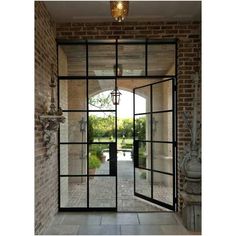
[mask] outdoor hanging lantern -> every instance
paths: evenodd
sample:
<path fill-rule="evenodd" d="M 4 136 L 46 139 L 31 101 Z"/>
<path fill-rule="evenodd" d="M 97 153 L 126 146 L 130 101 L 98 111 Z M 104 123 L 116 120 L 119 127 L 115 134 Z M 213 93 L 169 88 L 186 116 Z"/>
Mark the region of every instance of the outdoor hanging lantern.
<path fill-rule="evenodd" d="M 123 21 L 128 14 L 129 8 L 129 2 L 127 1 L 110 1 L 111 14 L 113 18 L 115 18 L 116 21 L 121 22 Z"/>
<path fill-rule="evenodd" d="M 120 97 L 121 93 L 118 89 L 117 87 L 111 92 L 111 96 L 113 105 L 119 105 L 120 101 Z"/>

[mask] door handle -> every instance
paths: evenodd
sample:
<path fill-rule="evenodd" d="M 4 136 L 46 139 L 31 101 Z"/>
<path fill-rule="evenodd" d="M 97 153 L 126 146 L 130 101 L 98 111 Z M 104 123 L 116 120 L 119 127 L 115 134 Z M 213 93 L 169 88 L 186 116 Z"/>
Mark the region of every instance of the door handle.
<path fill-rule="evenodd" d="M 110 162 L 109 160 L 110 170 L 110 176 L 117 176 L 117 150 L 116 143 L 110 143 L 109 146 L 109 156 Z"/>
<path fill-rule="evenodd" d="M 134 167 L 138 168 L 139 166 L 138 161 L 139 157 L 138 159 L 139 155 L 139 140 L 134 140 L 134 151 L 133 155 L 134 161 Z"/>

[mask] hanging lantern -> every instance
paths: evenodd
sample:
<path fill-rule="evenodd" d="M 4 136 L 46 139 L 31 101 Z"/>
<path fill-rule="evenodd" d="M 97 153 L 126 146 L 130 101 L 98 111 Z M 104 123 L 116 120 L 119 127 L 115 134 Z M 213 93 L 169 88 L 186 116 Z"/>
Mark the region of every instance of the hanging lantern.
<path fill-rule="evenodd" d="M 120 101 L 120 97 L 121 93 L 118 89 L 117 87 L 111 92 L 111 96 L 113 105 L 119 105 Z"/>
<path fill-rule="evenodd" d="M 129 8 L 129 2 L 127 1 L 110 1 L 111 14 L 113 18 L 114 17 L 116 21 L 121 22 L 123 21 L 128 14 Z"/>

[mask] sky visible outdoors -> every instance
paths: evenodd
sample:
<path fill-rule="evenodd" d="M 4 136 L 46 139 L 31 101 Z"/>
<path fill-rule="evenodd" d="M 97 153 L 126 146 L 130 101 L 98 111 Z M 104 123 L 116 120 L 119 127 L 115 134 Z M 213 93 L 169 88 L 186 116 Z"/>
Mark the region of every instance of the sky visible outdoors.
<path fill-rule="evenodd" d="M 121 94 L 120 99 L 120 103 L 121 104 L 117 105 L 117 116 L 120 118 L 132 118 L 133 116 L 133 93 L 127 91 L 121 90 L 120 89 Z M 140 113 L 144 111 L 146 106 L 146 99 L 138 95 L 135 95 L 136 113 Z M 106 91 L 104 92 L 99 94 L 95 96 L 94 97 L 101 95 L 105 97 L 110 96 L 111 91 Z M 99 116 L 103 114 L 101 113 L 94 113 Z M 90 109 L 96 108 L 94 107 L 90 105 L 89 108 Z M 106 109 L 105 107 L 104 109 Z"/>
<path fill-rule="evenodd" d="M 120 101 L 120 105 L 117 106 L 117 111 L 119 119 L 120 118 L 132 118 L 133 116 L 133 93 L 122 90 L 119 91 L 122 93 Z M 147 110 L 143 108 L 147 107 L 146 106 L 146 99 L 138 95 L 136 95 L 135 98 L 136 109 L 136 113 L 141 113 L 143 110 Z"/>

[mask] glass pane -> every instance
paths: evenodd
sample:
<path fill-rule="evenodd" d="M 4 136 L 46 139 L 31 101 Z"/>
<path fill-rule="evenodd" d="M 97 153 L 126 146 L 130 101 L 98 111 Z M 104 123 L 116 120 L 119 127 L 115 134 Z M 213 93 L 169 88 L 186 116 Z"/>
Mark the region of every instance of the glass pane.
<path fill-rule="evenodd" d="M 173 44 L 162 44 L 158 45 L 148 45 L 148 75 L 175 75 L 175 45 Z"/>
<path fill-rule="evenodd" d="M 123 72 L 122 75 L 125 76 L 144 76 L 145 74 L 145 45 L 118 45 L 118 64 L 122 65 Z"/>
<path fill-rule="evenodd" d="M 111 92 L 115 89 L 115 80 L 99 80 L 95 79 L 93 80 L 89 80 L 88 83 L 89 104 L 89 110 L 113 110 L 116 108 L 115 107 L 112 102 Z"/>
<path fill-rule="evenodd" d="M 166 172 L 171 173 L 173 173 L 173 154 L 172 149 L 173 151 L 172 144 L 158 143 L 154 143 L 153 141 L 152 145 L 153 149 L 153 170 L 157 170 Z"/>
<path fill-rule="evenodd" d="M 87 140 L 87 123 L 86 121 L 87 117 L 87 113 L 85 112 L 65 112 L 62 114 L 66 116 L 66 118 L 65 123 L 60 124 L 60 141 L 63 142 L 86 142 Z"/>
<path fill-rule="evenodd" d="M 115 45 L 88 45 L 88 50 L 89 70 L 89 76 L 114 76 L 114 67 L 116 59 L 115 50 Z"/>
<path fill-rule="evenodd" d="M 92 207 L 116 207 L 116 181 L 115 177 L 95 177 L 91 179 L 89 179 L 89 206 Z"/>
<path fill-rule="evenodd" d="M 87 207 L 87 178 L 85 177 L 60 177 L 60 191 L 61 203 L 61 207 Z"/>
<path fill-rule="evenodd" d="M 87 108 L 87 101 L 86 96 L 87 98 L 86 91 L 86 80 L 60 80 L 60 105 L 63 110 L 71 109 L 71 110 L 75 109 L 82 110 L 86 110 Z"/>
<path fill-rule="evenodd" d="M 60 174 L 63 175 L 82 175 L 87 173 L 87 145 L 85 144 L 75 144 L 71 145 L 60 145 Z"/>
<path fill-rule="evenodd" d="M 59 76 L 85 76 L 86 74 L 86 45 L 60 45 L 58 48 L 58 54 Z"/>
<path fill-rule="evenodd" d="M 160 201 L 168 204 L 173 205 L 173 176 L 163 174 L 155 172 L 153 172 L 153 198 Z"/>
<path fill-rule="evenodd" d="M 151 197 L 151 171 L 143 170 L 144 169 L 135 168 L 135 192 L 136 192 L 145 196 L 150 197 Z"/>
<path fill-rule="evenodd" d="M 109 151 L 109 144 L 90 144 L 89 147 L 89 174 L 93 175 L 104 174 L 109 174 L 109 153 L 108 155 L 106 154 L 110 152 Z"/>
<path fill-rule="evenodd" d="M 143 113 L 150 112 L 150 86 L 146 86 L 141 88 L 135 89 L 135 114 L 139 113 Z M 141 100 L 146 99 L 143 101 Z"/>
<path fill-rule="evenodd" d="M 153 94 L 152 98 L 153 106 L 153 111 L 157 111 L 168 110 L 172 109 L 172 80 L 170 80 L 165 82 L 154 84 L 152 87 Z"/>
<path fill-rule="evenodd" d="M 144 168 L 149 168 L 150 170 L 151 166 L 151 143 L 147 142 L 139 142 L 139 147 L 138 154 L 139 152 L 138 159 L 138 166 Z"/>
<path fill-rule="evenodd" d="M 153 135 L 152 140 L 155 141 L 172 141 L 172 112 L 166 112 L 164 113 L 153 113 L 152 127 L 153 131 Z"/>
<path fill-rule="evenodd" d="M 115 113 L 113 112 L 89 112 L 89 142 L 114 142 L 115 138 Z"/>
<path fill-rule="evenodd" d="M 150 115 L 148 114 L 146 115 L 135 115 L 135 140 L 139 140 L 141 141 L 146 140 L 150 140 L 151 138 L 151 128 L 150 123 L 151 125 L 150 119 Z"/>

